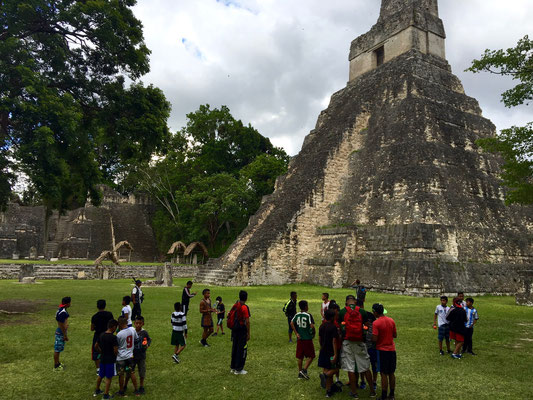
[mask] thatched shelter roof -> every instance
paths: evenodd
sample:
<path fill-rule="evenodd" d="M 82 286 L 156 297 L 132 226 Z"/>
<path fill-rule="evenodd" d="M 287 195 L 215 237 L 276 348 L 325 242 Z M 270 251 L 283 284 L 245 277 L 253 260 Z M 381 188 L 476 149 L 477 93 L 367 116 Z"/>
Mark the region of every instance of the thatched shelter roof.
<path fill-rule="evenodd" d="M 167 254 L 170 255 L 174 254 L 176 252 L 183 251 L 184 253 L 187 248 L 187 247 L 184 242 L 178 241 L 176 242 L 174 242 L 168 251 Z"/>
<path fill-rule="evenodd" d="M 184 253 L 184 256 L 188 256 L 190 254 L 194 251 L 201 251 L 205 257 L 208 257 L 208 251 L 206 247 L 203 243 L 199 242 L 194 242 L 188 245 Z"/>

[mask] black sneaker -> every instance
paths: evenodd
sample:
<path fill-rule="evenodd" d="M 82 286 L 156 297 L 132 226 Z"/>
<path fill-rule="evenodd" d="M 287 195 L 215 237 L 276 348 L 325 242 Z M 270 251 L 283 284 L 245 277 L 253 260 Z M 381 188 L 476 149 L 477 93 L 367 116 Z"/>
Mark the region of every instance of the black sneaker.
<path fill-rule="evenodd" d="M 99 389 L 96 389 L 93 394 L 93 397 L 96 397 L 104 393 L 103 392 L 103 391 Z"/>
<path fill-rule="evenodd" d="M 350 390 L 349 395 L 350 397 L 358 399 L 360 397 L 356 394 L 358 393 L 352 393 Z"/>
<path fill-rule="evenodd" d="M 443 350 L 440 350 L 440 355 L 443 356 L 445 354 Z"/>
<path fill-rule="evenodd" d="M 326 396 L 324 397 L 329 398 L 333 397 L 334 393 L 335 392 L 330 391 L 326 391 Z"/>
<path fill-rule="evenodd" d="M 145 391 L 144 387 L 141 387 L 140 386 L 139 391 L 141 395 L 145 395 Z"/>
<path fill-rule="evenodd" d="M 133 394 L 138 397 L 142 395 L 141 394 L 139 390 L 135 390 Z"/>
<path fill-rule="evenodd" d="M 320 376 L 320 384 L 323 389 L 327 388 L 326 387 L 326 377 L 324 373 L 320 373 L 319 378 Z"/>
<path fill-rule="evenodd" d="M 304 372 L 303 371 L 299 371 L 298 378 L 299 379 L 307 379 Z"/>

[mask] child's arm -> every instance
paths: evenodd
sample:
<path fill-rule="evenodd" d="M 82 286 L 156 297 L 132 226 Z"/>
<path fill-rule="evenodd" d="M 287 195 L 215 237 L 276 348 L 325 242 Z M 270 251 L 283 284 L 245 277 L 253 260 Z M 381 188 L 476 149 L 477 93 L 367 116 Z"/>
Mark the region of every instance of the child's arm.
<path fill-rule="evenodd" d="M 118 346 L 114 346 L 114 348 L 113 348 L 115 356 L 119 355 L 118 354 Z"/>
<path fill-rule="evenodd" d="M 62 332 L 65 342 L 69 340 L 67 335 L 68 319 L 68 318 L 63 322 L 59 322 L 58 320 L 58 326 Z"/>
<path fill-rule="evenodd" d="M 296 334 L 297 339 L 300 339 L 300 336 L 297 329 L 296 328 L 294 322 L 294 320 L 292 320 L 290 324 L 292 329 Z"/>
<path fill-rule="evenodd" d="M 434 315 L 433 327 L 435 328 L 437 325 L 437 318 L 438 314 L 436 312 Z"/>
<path fill-rule="evenodd" d="M 96 342 L 95 344 L 95 348 L 100 354 L 102 351 L 99 345 L 99 342 Z"/>
<path fill-rule="evenodd" d="M 337 360 L 337 338 L 333 338 L 333 347 L 334 353 L 332 363 L 335 364 Z"/>

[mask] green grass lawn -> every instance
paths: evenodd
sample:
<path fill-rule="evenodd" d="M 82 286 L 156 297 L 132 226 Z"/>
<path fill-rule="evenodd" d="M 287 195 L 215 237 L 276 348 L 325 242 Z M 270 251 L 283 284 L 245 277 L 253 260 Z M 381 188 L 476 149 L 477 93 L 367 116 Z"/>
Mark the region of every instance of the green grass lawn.
<path fill-rule="evenodd" d="M 311 381 L 298 381 L 294 344 L 288 344 L 286 319 L 281 310 L 291 290 L 297 290 L 299 298 L 310 301 L 310 312 L 319 320 L 320 294 L 327 289 L 333 298 L 340 300 L 350 291 L 303 285 L 248 287 L 251 316 L 251 338 L 245 376 L 236 376 L 229 373 L 231 343 L 229 334 L 210 339 L 211 348 L 202 348 L 198 342 L 201 334 L 198 306 L 200 295 L 192 299 L 189 317 L 189 341 L 178 366 L 172 362 L 170 314 L 173 310 L 173 302 L 181 300 L 181 291 L 186 279 L 178 279 L 174 288 L 144 288 L 146 296 L 143 311 L 146 321 L 145 327 L 154 340 L 147 354 L 146 399 L 323 399 L 324 391 L 320 388 L 316 360 L 310 369 Z M 456 360 L 438 354 L 436 332 L 432 329 L 433 313 L 439 299 L 405 297 L 371 292 L 367 296 L 367 306 L 377 301 L 382 302 L 396 321 L 398 329 L 397 347 L 398 359 L 396 398 L 401 399 L 532 399 L 533 393 L 528 383 L 533 369 L 533 309 L 516 306 L 512 297 L 478 297 L 475 302 L 481 318 L 474 334 L 474 349 L 479 355 Z M 75 281 L 44 281 L 40 284 L 23 285 L 10 281 L 0 281 L 0 302 L 12 299 L 43 301 L 41 307 L 35 314 L 11 315 L 0 314 L 0 339 L 3 344 L 0 359 L 2 373 L 0 399 L 91 399 L 96 377 L 94 365 L 90 358 L 91 339 L 90 318 L 96 310 L 95 303 L 100 297 L 107 300 L 109 310 L 117 317 L 121 308 L 121 297 L 131 292 L 130 280 Z M 62 373 L 53 372 L 53 341 L 56 324 L 54 314 L 61 297 L 71 295 L 69 341 L 61 357 L 67 368 Z M 211 287 L 212 297 L 222 296 L 228 310 L 236 299 L 239 288 Z M 347 389 L 334 397 L 348 399 Z M 359 390 L 360 398 L 368 398 L 368 390 Z M 118 390 L 118 379 L 114 378 L 112 391 Z M 193 290 L 201 292 L 203 286 L 194 285 Z M 341 371 L 342 380 L 347 381 L 346 373 Z M 318 337 L 314 343 L 318 353 Z"/>

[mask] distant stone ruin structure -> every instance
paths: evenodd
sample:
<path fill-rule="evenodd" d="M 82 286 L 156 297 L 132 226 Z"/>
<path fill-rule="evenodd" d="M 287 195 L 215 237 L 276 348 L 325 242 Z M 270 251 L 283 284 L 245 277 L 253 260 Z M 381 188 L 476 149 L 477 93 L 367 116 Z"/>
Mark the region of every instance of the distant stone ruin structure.
<path fill-rule="evenodd" d="M 183 263 L 185 262 L 184 253 L 187 248 L 187 247 L 184 242 L 178 241 L 173 243 L 167 253 L 167 255 L 169 255 L 171 259 L 171 263 L 176 264 Z"/>
<path fill-rule="evenodd" d="M 305 282 L 340 287 L 357 278 L 375 290 L 428 295 L 454 292 L 515 294 L 519 288 L 519 270 L 533 268 L 533 208 L 504 205 L 504 191 L 498 178 L 500 162 L 498 157 L 482 151 L 475 143 L 478 138 L 495 136 L 495 126 L 483 116 L 477 101 L 466 95 L 459 79 L 453 75 L 445 57 L 445 31 L 438 13 L 438 0 L 382 0 L 380 17 L 370 31 L 351 42 L 349 80 L 346 87 L 333 95 L 328 108 L 320 114 L 316 126 L 305 139 L 301 152 L 291 162 L 287 175 L 278 178 L 274 193 L 266 198 L 243 232 L 222 257 L 211 261 L 199 272 L 197 279 L 205 282 L 230 285 L 275 284 Z"/>
<path fill-rule="evenodd" d="M 17 258 L 42 259 L 94 259 L 98 258 L 103 250 L 113 248 L 114 244 L 126 239 L 136 251 L 131 254 L 131 261 L 142 262 L 152 262 L 158 259 L 157 245 L 151 225 L 151 221 L 155 208 L 146 196 L 124 196 L 102 185 L 103 199 L 101 207 L 95 207 L 88 202 L 85 207 L 70 211 L 60 217 L 56 212 L 50 219 L 48 240 L 44 243 L 44 207 L 27 207 L 16 204 L 10 204 L 6 212 L 0 214 L 0 258 L 7 259 Z"/>

